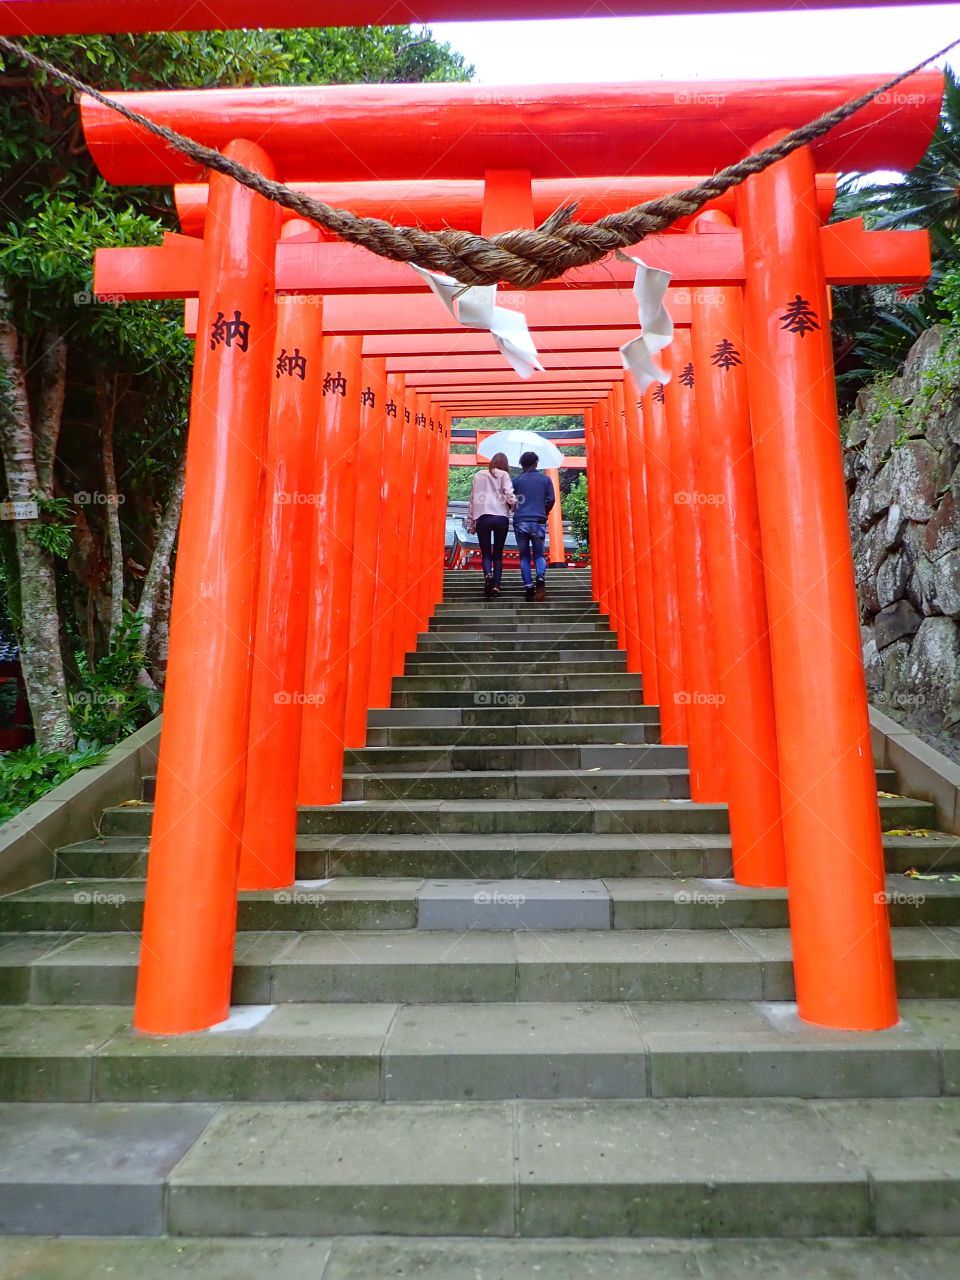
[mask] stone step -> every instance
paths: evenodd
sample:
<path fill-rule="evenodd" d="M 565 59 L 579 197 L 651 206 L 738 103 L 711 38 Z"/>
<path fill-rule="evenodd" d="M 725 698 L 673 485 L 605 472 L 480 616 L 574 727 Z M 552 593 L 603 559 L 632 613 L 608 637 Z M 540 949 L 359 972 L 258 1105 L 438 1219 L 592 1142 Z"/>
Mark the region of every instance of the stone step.
<path fill-rule="evenodd" d="M 111 1103 L 9 1104 L 0 1109 L 0 1230 L 18 1233 L 265 1237 L 399 1234 L 468 1237 L 768 1237 L 942 1235 L 956 1229 L 956 1206 L 960 1185 L 960 1141 L 956 1136 L 956 1098 L 841 1099 L 648 1098 L 574 1101 L 213 1103 L 132 1105 Z"/>
<path fill-rule="evenodd" d="M 293 1003 L 252 1009 L 238 1005 L 216 1030 L 169 1037 L 145 1037 L 131 1029 L 131 1009 L 115 1006 L 13 1006 L 0 1009 L 0 1103 L 148 1103 L 356 1101 L 411 1102 L 532 1099 L 753 1098 L 897 1098 L 949 1096 L 960 1092 L 960 1014 L 952 1000 L 902 1001 L 899 1025 L 882 1033 L 835 1032 L 800 1022 L 794 1004 L 753 1002 L 515 1003 L 414 1005 Z"/>
<path fill-rule="evenodd" d="M 671 877 L 651 854 L 647 877 L 552 878 L 472 877 L 462 866 L 459 875 L 444 877 L 404 876 L 348 876 L 305 878 L 286 889 L 240 893 L 237 926 L 243 931 L 389 930 L 411 928 L 474 929 L 596 928 L 669 929 L 785 928 L 788 924 L 786 890 L 738 886 L 731 878 Z M 145 884 L 143 878 L 58 879 L 0 898 L 0 932 L 112 932 L 141 930 Z M 890 874 L 885 887 L 893 926 L 960 926 L 960 883 L 944 878 L 930 883 Z"/>
<path fill-rule="evenodd" d="M 448 747 L 479 748 L 570 749 L 578 752 L 591 745 L 636 746 L 644 744 L 658 745 L 660 726 L 650 723 L 580 724 L 574 730 L 569 724 L 557 725 L 448 726 L 430 725 L 386 728 L 369 728 L 367 735 L 368 749 L 390 748 L 441 749 Z"/>
<path fill-rule="evenodd" d="M 440 707 L 479 709 L 498 709 L 508 712 L 514 723 L 526 714 L 529 707 L 554 707 L 559 701 L 571 706 L 604 706 L 643 705 L 639 675 L 610 675 L 602 677 L 533 677 L 528 681 L 521 677 L 499 677 L 496 687 L 489 676 L 459 682 L 468 687 L 457 689 L 439 689 L 427 687 L 433 683 L 428 677 L 402 677 L 395 679 L 392 704 L 395 708 Z M 411 681 L 423 682 L 411 687 Z"/>
<path fill-rule="evenodd" d="M 589 876 L 628 878 L 707 876 L 714 879 L 731 876 L 730 838 L 724 834 L 673 834 L 614 833 L 585 836 L 529 833 L 525 834 L 301 835 L 297 842 L 297 875 L 302 879 L 350 876 L 373 877 L 478 877 L 499 878 L 545 876 L 562 879 Z M 74 844 L 58 850 L 56 875 L 61 879 L 112 878 L 142 878 L 146 873 L 148 836 L 110 836 Z M 948 875 L 960 871 L 960 838 L 937 833 L 928 837 L 884 836 L 886 867 L 891 874 L 914 869 Z M 918 894 L 924 894 L 928 881 L 912 881 Z"/>
<path fill-rule="evenodd" d="M 318 1280 L 322 1270 L 326 1280 L 366 1280 L 389 1275 L 399 1280 L 449 1280 L 466 1276 L 486 1280 L 527 1280 L 531 1277 L 567 1280 L 601 1277 L 605 1280 L 674 1280 L 695 1276 L 710 1280 L 821 1280 L 894 1280 L 943 1280 L 955 1265 L 960 1239 L 952 1237 L 711 1240 L 490 1238 L 456 1239 L 382 1235 L 375 1237 L 341 1237 L 331 1240 L 261 1237 L 255 1241 L 217 1237 L 0 1237 L 0 1272 L 28 1280 L 75 1280 L 79 1277 L 137 1276 L 138 1280 L 168 1280 L 172 1271 L 211 1280 L 257 1280 L 268 1273 L 277 1280 Z"/>
<path fill-rule="evenodd" d="M 343 779 L 343 798 L 344 802 L 411 799 L 467 801 L 471 799 L 512 801 L 530 799 L 550 799 L 689 798 L 689 771 L 685 768 L 676 769 L 658 768 L 629 770 L 597 768 L 584 770 L 558 769 L 511 771 L 480 770 L 442 773 L 438 770 L 420 774 L 409 772 L 346 773 Z"/>
<path fill-rule="evenodd" d="M 599 672 L 583 672 L 573 668 L 551 668 L 550 664 L 530 664 L 531 668 L 544 665 L 546 670 L 529 669 L 525 663 L 487 664 L 494 669 L 484 672 L 440 674 L 432 671 L 427 674 L 409 674 L 393 678 L 394 694 L 401 697 L 419 693 L 445 693 L 510 691 L 524 694 L 552 692 L 565 695 L 570 692 L 580 693 L 582 701 L 589 701 L 594 692 L 604 696 L 612 692 L 628 693 L 639 692 L 641 688 L 641 677 L 638 673 L 619 672 L 605 668 Z"/>
<path fill-rule="evenodd" d="M 300 807 L 298 829 L 302 834 L 335 835 L 363 834 L 400 835 L 507 833 L 542 833 L 572 835 L 634 833 L 713 833 L 727 831 L 727 810 L 724 804 L 697 803 L 687 800 L 529 800 L 517 801 L 408 800 L 400 807 L 393 801 L 363 801 L 316 807 Z M 883 828 L 932 828 L 935 817 L 933 804 L 901 797 L 878 801 Z M 102 835 L 149 835 L 153 805 L 136 803 L 106 810 L 101 821 Z"/>
<path fill-rule="evenodd" d="M 509 727 L 520 733 L 526 730 L 538 731 L 539 726 L 575 726 L 573 732 L 579 735 L 579 726 L 597 724 L 644 724 L 659 725 L 659 707 L 637 703 L 626 705 L 616 702 L 593 705 L 567 701 L 542 705 L 527 699 L 520 717 L 516 705 L 439 706 L 426 708 L 398 707 L 371 710 L 368 714 L 369 728 L 426 726 Z"/>
<path fill-rule="evenodd" d="M 424 660 L 417 656 L 407 656 L 403 673 L 407 676 L 427 676 L 432 679 L 442 679 L 448 677 L 518 675 L 522 677 L 561 675 L 565 677 L 597 675 L 626 671 L 626 655 L 616 648 L 606 653 L 569 657 L 565 661 L 553 654 L 542 656 L 538 650 L 520 649 L 514 654 L 499 654 L 496 659 L 489 659 L 481 649 L 477 657 L 472 654 L 455 658 L 450 653 L 444 654 L 445 661 L 436 661 L 440 655 L 431 655 Z"/>
<path fill-rule="evenodd" d="M 451 656 L 459 657 L 466 653 L 482 651 L 489 654 L 530 653 L 530 641 L 485 633 L 475 632 L 444 632 L 420 633 L 414 655 L 418 661 L 437 660 L 450 660 Z M 539 650 L 560 661 L 587 653 L 603 654 L 622 651 L 617 648 L 617 639 L 612 633 L 597 633 L 554 637 Z"/>
<path fill-rule="evenodd" d="M 555 646 L 570 639 L 616 639 L 606 622 L 566 622 L 561 625 L 550 621 L 536 621 L 537 615 L 530 614 L 513 626 L 490 622 L 482 623 L 475 620 L 471 623 L 431 620 L 426 635 L 445 641 L 448 637 L 468 634 L 477 641 L 518 638 L 524 643 L 542 640 Z"/>
<path fill-rule="evenodd" d="M 386 773 L 438 771 L 442 773 L 465 771 L 567 769 L 575 771 L 594 768 L 651 769 L 679 769 L 687 766 L 687 747 L 653 744 L 627 746 L 606 744 L 514 746 L 466 746 L 456 740 L 452 746 L 428 745 L 413 747 L 370 747 L 346 752 L 345 767 L 350 774 L 382 771 Z"/>
<path fill-rule="evenodd" d="M 232 997 L 235 1004 L 338 1003 L 563 1002 L 748 1000 L 790 1001 L 794 992 L 789 931 L 784 929 L 686 930 L 633 930 L 451 931 L 418 929 L 248 933 L 237 936 Z M 140 944 L 138 936 L 125 932 L 64 935 L 42 933 L 2 934 L 0 949 L 0 1004 L 121 1005 L 133 1003 Z M 903 999 L 960 998 L 960 931 L 954 928 L 926 927 L 892 930 L 897 988 Z"/>

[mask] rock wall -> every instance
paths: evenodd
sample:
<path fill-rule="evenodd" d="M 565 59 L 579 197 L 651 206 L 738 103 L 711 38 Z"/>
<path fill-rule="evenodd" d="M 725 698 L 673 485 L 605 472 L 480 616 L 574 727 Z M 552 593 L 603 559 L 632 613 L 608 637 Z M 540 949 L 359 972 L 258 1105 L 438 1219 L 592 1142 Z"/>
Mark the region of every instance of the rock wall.
<path fill-rule="evenodd" d="M 843 423 L 844 462 L 867 682 L 870 701 L 956 758 L 960 758 L 960 333 L 938 326 L 924 333 L 912 348 L 900 377 L 879 379 L 859 394 L 856 407 Z"/>

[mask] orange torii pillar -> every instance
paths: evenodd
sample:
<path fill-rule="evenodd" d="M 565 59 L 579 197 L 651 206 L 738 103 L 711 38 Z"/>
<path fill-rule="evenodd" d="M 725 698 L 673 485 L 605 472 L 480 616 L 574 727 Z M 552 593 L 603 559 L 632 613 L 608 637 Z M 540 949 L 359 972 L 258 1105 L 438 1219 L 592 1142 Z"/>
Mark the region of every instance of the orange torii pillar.
<path fill-rule="evenodd" d="M 780 784 L 763 563 L 748 402 L 742 295 L 740 287 L 700 287 L 693 293 L 691 334 L 697 375 L 701 481 L 704 491 L 717 499 L 704 505 L 707 561 L 712 599 L 718 686 L 722 699 L 719 709 L 727 766 L 727 783 L 734 877 L 741 884 L 781 887 L 786 881 L 781 818 Z M 712 225 L 730 226 L 730 219 L 720 212 L 702 215 L 694 224 L 695 232 L 708 233 Z"/>
<path fill-rule="evenodd" d="M 445 549 L 445 539 L 447 508 L 447 498 L 449 487 L 449 462 L 451 429 L 449 412 L 444 409 L 439 411 L 439 428 L 440 436 L 439 453 L 440 499 L 438 507 L 438 542 L 435 566 L 435 581 L 433 595 L 434 608 L 442 601 L 444 589 Z"/>
<path fill-rule="evenodd" d="M 443 532 L 445 523 L 447 488 L 447 474 L 449 454 L 443 430 L 441 409 L 437 405 L 431 404 L 430 412 L 432 461 L 431 466 L 434 479 L 434 488 L 430 518 L 430 525 L 424 546 L 425 567 L 425 606 L 421 627 L 425 628 L 442 594 L 443 548 Z"/>
<path fill-rule="evenodd" d="M 416 393 L 406 388 L 398 407 L 401 422 L 402 442 L 401 466 L 402 474 L 395 601 L 392 643 L 393 647 L 391 677 L 402 673 L 408 646 L 407 642 L 410 631 L 408 617 L 408 593 L 411 568 L 410 557 L 415 500 L 416 477 L 416 448 L 417 440 L 415 424 Z"/>
<path fill-rule="evenodd" d="M 648 518 L 643 436 L 641 408 L 634 379 L 628 371 L 624 379 L 624 418 L 626 438 L 626 463 L 630 477 L 630 518 L 632 526 L 635 566 L 640 657 L 640 670 L 643 676 L 643 700 L 646 705 L 656 705 L 658 701 L 658 688 L 655 621 Z"/>
<path fill-rule="evenodd" d="M 601 533 L 601 553 L 603 565 L 602 588 L 603 595 L 601 607 L 608 616 L 622 646 L 621 622 L 617 590 L 618 580 L 610 488 L 607 460 L 609 437 L 610 405 L 609 396 L 595 406 L 593 439 L 597 460 L 597 493 L 599 521 Z"/>
<path fill-rule="evenodd" d="M 241 890 L 289 887 L 295 879 L 298 782 L 307 627 L 307 607 L 319 419 L 322 405 L 322 298 L 302 294 L 277 298 L 277 334 L 266 450 L 264 519 L 254 651 L 246 793 L 239 878 Z M 299 219 L 283 223 L 281 238 L 319 236 L 315 228 Z"/>
<path fill-rule="evenodd" d="M 592 593 L 602 611 L 606 611 L 607 594 L 605 577 L 606 565 L 604 550 L 604 523 L 601 517 L 601 505 L 603 492 L 596 432 L 600 408 L 599 404 L 587 408 L 584 413 L 585 451 L 587 462 L 588 506 L 588 524 L 590 543 L 591 581 Z"/>
<path fill-rule="evenodd" d="M 361 400 L 361 336 L 327 336 L 323 344 L 323 400 L 315 491 L 317 495 L 311 544 L 311 570 L 298 799 L 302 805 L 327 805 L 341 799 L 353 563 L 353 547 Z"/>
<path fill-rule="evenodd" d="M 611 477 L 611 493 L 613 504 L 613 513 L 620 549 L 620 574 L 623 586 L 623 599 L 626 655 L 628 672 L 641 672 L 641 661 L 636 568 L 636 553 L 633 537 L 631 477 L 627 459 L 624 383 L 622 379 L 614 382 L 611 392 L 610 448 L 612 472 Z"/>
<path fill-rule="evenodd" d="M 229 1011 L 236 918 L 236 896 L 248 742 L 251 648 L 256 609 L 261 524 L 263 448 L 274 368 L 276 310 L 273 280 L 278 208 L 226 176 L 212 173 L 199 294 L 199 324 L 192 385 L 184 502 L 170 624 L 170 647 L 134 1023 L 140 1031 L 169 1034 L 203 1029 L 223 1020 Z M 271 177 L 274 171 L 268 155 L 254 143 L 233 140 L 224 149 L 226 155 Z"/>
<path fill-rule="evenodd" d="M 674 374 L 666 389 L 666 405 L 670 436 L 670 453 L 674 495 L 674 530 L 685 686 L 682 695 L 687 711 L 691 799 L 704 802 L 726 801 L 725 760 L 720 734 L 719 703 L 713 632 L 713 611 L 706 560 L 704 506 L 716 496 L 705 492 L 700 481 L 700 454 L 692 344 L 689 329 L 677 329 L 664 361 Z"/>
<path fill-rule="evenodd" d="M 548 565 L 554 567 L 566 565 L 566 558 L 563 535 L 560 481 L 560 468 L 545 468 L 545 473 L 550 479 L 554 487 L 556 502 L 548 515 L 547 524 L 548 541 L 547 550 Z"/>
<path fill-rule="evenodd" d="M 898 1021 L 893 964 L 885 897 L 884 862 L 871 746 L 835 394 L 834 375 L 812 157 L 806 148 L 747 180 L 736 193 L 745 257 L 744 313 L 749 395 L 770 632 L 795 977 L 800 1016 L 818 1024 L 858 1029 L 883 1028 Z"/>
<path fill-rule="evenodd" d="M 657 647 L 657 678 L 662 742 L 676 745 L 687 742 L 687 718 L 684 697 L 685 684 L 681 643 L 681 623 L 674 529 L 675 504 L 665 403 L 665 389 L 662 383 L 654 383 L 643 396 L 643 414 L 650 554 Z"/>
<path fill-rule="evenodd" d="M 394 634 L 398 590 L 398 580 L 401 567 L 401 531 L 403 507 L 407 500 L 403 469 L 404 399 L 405 376 L 401 373 L 391 373 L 387 375 L 384 420 L 384 444 L 381 465 L 381 496 L 384 512 L 379 524 L 378 565 L 373 627 L 375 639 L 369 689 L 369 706 L 377 708 L 389 707 L 393 672 Z"/>
<path fill-rule="evenodd" d="M 366 745 L 368 700 L 374 641 L 373 627 L 378 563 L 379 529 L 383 513 L 381 473 L 384 438 L 386 391 L 386 358 L 381 356 L 363 358 L 361 362 L 360 397 L 360 427 L 356 467 L 356 501 L 353 536 L 353 568 L 344 739 L 346 748 L 361 748 Z"/>
<path fill-rule="evenodd" d="M 615 613 L 615 623 L 621 648 L 627 651 L 629 644 L 629 635 L 624 584 L 624 564 L 625 560 L 618 497 L 619 484 L 614 461 L 615 418 L 619 411 L 611 390 L 604 403 L 605 413 L 601 431 L 605 486 L 607 495 L 606 510 L 611 552 L 611 565 L 613 573 L 611 596 Z"/>

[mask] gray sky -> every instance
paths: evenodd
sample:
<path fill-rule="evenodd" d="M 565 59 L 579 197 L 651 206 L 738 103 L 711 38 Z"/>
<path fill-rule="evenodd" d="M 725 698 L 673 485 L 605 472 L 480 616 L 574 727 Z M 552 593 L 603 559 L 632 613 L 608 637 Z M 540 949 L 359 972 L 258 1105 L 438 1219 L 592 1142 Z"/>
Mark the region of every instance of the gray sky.
<path fill-rule="evenodd" d="M 799 9 L 785 12 L 671 17 L 615 18 L 545 21 L 431 24 L 432 30 L 475 64 L 477 82 L 495 84 L 793 77 L 827 74 L 891 72 L 907 68 L 960 35 L 960 4 L 855 10 L 811 11 Z M 950 56 L 953 67 L 960 65 L 957 50 Z"/>

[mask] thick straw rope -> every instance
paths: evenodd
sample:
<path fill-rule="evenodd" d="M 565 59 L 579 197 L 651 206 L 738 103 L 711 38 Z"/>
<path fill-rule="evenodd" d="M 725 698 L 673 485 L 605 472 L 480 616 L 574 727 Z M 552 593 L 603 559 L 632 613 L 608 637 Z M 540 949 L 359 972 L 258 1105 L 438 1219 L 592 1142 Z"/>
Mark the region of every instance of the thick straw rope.
<path fill-rule="evenodd" d="M 458 230 L 429 231 L 415 227 L 395 226 L 385 220 L 363 217 L 331 206 L 267 178 L 208 147 L 151 120 L 24 48 L 17 42 L 0 35 L 0 46 L 57 80 L 89 96 L 167 142 L 200 165 L 218 171 L 341 238 L 391 260 L 412 263 L 450 276 L 467 286 L 505 282 L 527 289 L 661 232 L 679 218 L 692 216 L 708 202 L 830 131 L 881 94 L 886 93 L 960 44 L 959 38 L 910 69 L 865 94 L 842 105 L 784 136 L 780 141 L 725 168 L 689 189 L 654 199 L 589 223 L 575 222 L 576 203 L 561 207 L 536 229 L 519 229 L 489 237 Z"/>

